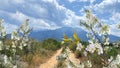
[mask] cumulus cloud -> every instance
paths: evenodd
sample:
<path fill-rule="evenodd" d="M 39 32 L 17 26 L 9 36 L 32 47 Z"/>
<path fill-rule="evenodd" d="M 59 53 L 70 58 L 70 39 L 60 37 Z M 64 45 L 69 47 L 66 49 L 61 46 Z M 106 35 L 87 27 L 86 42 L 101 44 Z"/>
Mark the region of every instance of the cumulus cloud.
<path fill-rule="evenodd" d="M 12 14 L 13 13 L 9 14 L 11 18 L 17 20 L 21 25 L 23 23 L 25 19 L 30 19 L 30 25 L 33 29 L 34 27 L 34 30 L 45 29 L 54 29 L 59 27 L 56 25 L 52 25 L 52 24 L 49 20 L 48 22 L 50 23 L 47 23 L 47 21 L 43 19 L 36 18 L 27 16 L 26 15 L 22 13 L 17 11 L 16 13 Z"/>
<path fill-rule="evenodd" d="M 66 18 L 67 19 L 63 20 L 62 24 L 63 23 L 67 26 L 71 26 L 72 28 L 74 24 L 74 27 L 78 27 L 79 25 L 80 19 L 82 19 L 82 17 L 78 16 L 75 15 L 75 13 L 69 10 L 66 12 Z"/>
<path fill-rule="evenodd" d="M 119 36 L 120 38 L 120 30 L 117 28 L 118 24 L 113 24 L 111 25 L 110 26 L 111 34 L 117 36 Z"/>
<path fill-rule="evenodd" d="M 120 13 L 116 12 L 117 13 L 113 13 L 109 20 L 114 22 L 115 23 L 120 23 Z"/>
<path fill-rule="evenodd" d="M 5 24 L 4 24 L 6 28 L 8 32 L 9 31 L 10 32 L 15 29 L 22 23 L 23 23 L 25 19 L 30 19 L 30 26 L 34 28 L 34 30 L 50 29 L 51 30 L 59 28 L 66 26 L 74 27 L 78 27 L 79 25 L 79 20 L 84 18 L 83 17 L 85 16 L 79 16 L 75 14 L 77 13 L 69 9 L 64 6 L 60 5 L 57 0 L 11 0 L 13 1 L 7 0 L 2 0 L 4 1 L 0 1 L 0 18 L 3 18 L 5 20 Z M 120 5 L 120 1 L 118 0 L 104 0 L 99 3 L 91 4 L 87 5 L 87 6 L 83 4 L 85 7 L 82 7 L 80 11 L 79 12 L 83 15 L 84 9 L 89 8 L 94 11 L 95 14 L 99 16 L 99 12 L 100 14 L 104 14 L 99 18 L 106 22 L 114 22 L 114 23 L 119 21 L 120 19 L 120 11 L 119 7 Z M 76 2 L 93 3 L 96 1 L 94 0 L 68 0 L 71 5 L 72 2 Z M 117 29 L 114 24 L 111 24 L 111 34 L 115 35 L 117 32 L 117 35 L 120 35 Z M 11 26 L 13 26 L 9 29 L 7 29 Z M 101 17 L 105 17 L 105 19 L 103 18 Z M 105 14 L 108 13 L 110 14 Z"/>
<path fill-rule="evenodd" d="M 75 1 L 77 0 L 67 0 L 71 3 Z"/>
<path fill-rule="evenodd" d="M 96 0 L 67 0 L 71 3 L 76 1 L 77 2 L 88 2 L 92 3 Z"/>
<path fill-rule="evenodd" d="M 104 0 L 100 3 L 96 4 L 90 8 L 98 12 L 103 13 L 108 12 L 109 13 L 116 12 L 120 12 L 119 5 L 120 7 L 120 1 L 118 0 Z"/>
<path fill-rule="evenodd" d="M 6 31 L 8 32 L 6 33 L 10 33 L 15 30 L 18 29 L 18 26 L 11 24 L 4 22 L 3 25 L 4 26 Z"/>
<path fill-rule="evenodd" d="M 120 36 L 119 32 L 120 34 L 120 31 L 117 29 L 116 24 L 120 23 L 119 20 L 120 22 L 120 6 L 119 8 L 120 4 L 120 1 L 118 0 L 104 0 L 98 3 L 92 4 L 91 6 L 91 4 L 88 6 L 84 6 L 84 8 L 89 9 L 90 9 L 97 15 L 99 19 L 106 23 L 110 25 L 111 29 L 111 34 L 118 36 Z"/>
<path fill-rule="evenodd" d="M 99 13 L 103 15 L 104 18 L 105 16 L 107 20 L 110 20 L 108 22 L 112 23 L 111 22 L 114 24 L 114 23 L 118 23 L 120 19 L 120 6 L 119 8 L 120 4 L 120 1 L 118 0 L 104 0 L 100 3 L 96 4 L 92 6 L 89 7 L 96 12 L 97 12 L 97 15 Z"/>
<path fill-rule="evenodd" d="M 11 1 L 7 0 L 2 1 L 4 2 L 0 2 L 0 17 L 4 19 L 7 23 L 7 24 L 16 25 L 16 27 L 20 25 L 25 19 L 30 19 L 30 26 L 31 26 L 35 29 L 33 30 L 49 29 L 55 29 L 65 26 L 77 25 L 75 22 L 78 22 L 79 16 L 78 16 L 72 11 L 68 9 L 67 8 L 60 5 L 59 4 L 57 1 L 58 0 L 38 0 L 40 1 L 36 0 L 13 0 Z"/>

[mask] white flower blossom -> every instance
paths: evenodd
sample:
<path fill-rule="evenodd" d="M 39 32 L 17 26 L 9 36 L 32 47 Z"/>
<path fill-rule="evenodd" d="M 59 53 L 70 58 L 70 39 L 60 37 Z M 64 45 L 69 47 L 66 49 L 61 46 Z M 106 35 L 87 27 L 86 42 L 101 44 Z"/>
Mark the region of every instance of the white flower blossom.
<path fill-rule="evenodd" d="M 17 68 L 17 65 L 16 65 L 14 66 L 13 67 L 13 68 Z"/>
<path fill-rule="evenodd" d="M 111 48 L 109 46 L 105 46 L 104 49 L 104 51 L 107 51 Z"/>
<path fill-rule="evenodd" d="M 103 50 L 102 46 L 98 43 L 95 44 L 95 45 L 98 50 L 98 55 L 103 54 Z"/>
<path fill-rule="evenodd" d="M 105 68 L 120 68 L 118 66 L 120 65 L 120 55 L 119 54 L 116 56 L 116 59 L 113 60 L 113 57 L 110 58 L 110 59 L 108 59 L 108 60 L 110 64 L 108 65 L 108 67 Z M 113 60 L 113 61 L 112 60 Z M 110 62 L 111 62 L 111 63 Z"/>
<path fill-rule="evenodd" d="M 84 68 L 85 67 L 84 63 L 80 63 L 82 64 L 78 65 L 78 68 Z"/>
<path fill-rule="evenodd" d="M 92 63 L 88 60 L 86 64 L 88 68 L 91 68 L 92 67 Z"/>
<path fill-rule="evenodd" d="M 73 68 L 70 63 L 71 62 L 68 62 L 67 67 L 68 68 Z"/>
<path fill-rule="evenodd" d="M 111 62 L 113 59 L 112 55 L 109 60 L 108 58 L 108 62 Z"/>
<path fill-rule="evenodd" d="M 91 43 L 87 46 L 86 50 L 90 52 L 90 53 L 94 53 L 94 52 L 96 49 L 94 44 L 92 43 Z"/>
<path fill-rule="evenodd" d="M 79 43 L 78 45 L 77 43 L 77 48 L 76 49 L 80 51 L 81 51 L 83 47 L 81 43 Z"/>
<path fill-rule="evenodd" d="M 11 37 L 11 39 L 20 40 L 20 36 L 19 38 L 17 31 L 13 31 Z"/>
<path fill-rule="evenodd" d="M 12 50 L 15 54 L 16 50 L 16 49 L 12 49 Z"/>
<path fill-rule="evenodd" d="M 23 46 L 27 46 L 26 42 L 25 44 L 24 42 Z"/>
<path fill-rule="evenodd" d="M 14 42 L 12 42 L 12 47 L 15 48 L 16 48 L 16 46 Z"/>
<path fill-rule="evenodd" d="M 109 45 L 109 38 L 105 38 L 104 46 L 105 45 Z"/>
<path fill-rule="evenodd" d="M 82 53 L 86 56 L 87 56 L 87 52 L 85 51 Z"/>
<path fill-rule="evenodd" d="M 4 55 L 4 63 L 6 64 L 8 62 L 8 58 L 7 55 Z"/>
<path fill-rule="evenodd" d="M 103 50 L 102 46 L 98 43 L 93 43 L 92 41 L 88 41 L 91 43 L 87 46 L 86 50 L 90 52 L 90 53 L 94 53 L 97 49 L 98 52 L 98 55 L 103 54 Z"/>
<path fill-rule="evenodd" d="M 19 47 L 22 51 L 23 47 L 23 46 L 19 46 Z"/>
<path fill-rule="evenodd" d="M 0 50 L 2 50 L 3 46 L 3 42 L 1 40 L 0 42 Z"/>
<path fill-rule="evenodd" d="M 6 36 L 6 32 L 5 29 L 2 29 L 2 35 L 3 37 Z"/>
<path fill-rule="evenodd" d="M 120 64 L 120 55 L 118 53 L 116 60 L 117 60 L 117 64 Z"/>

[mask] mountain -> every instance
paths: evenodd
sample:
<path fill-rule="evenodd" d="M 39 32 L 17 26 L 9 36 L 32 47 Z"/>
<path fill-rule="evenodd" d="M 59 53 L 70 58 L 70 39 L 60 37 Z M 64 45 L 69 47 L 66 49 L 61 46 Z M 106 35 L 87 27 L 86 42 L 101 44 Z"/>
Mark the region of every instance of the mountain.
<path fill-rule="evenodd" d="M 54 30 L 49 30 L 37 31 L 33 31 L 30 33 L 30 37 L 41 41 L 42 40 L 49 38 L 54 38 L 60 41 L 63 39 L 63 35 L 65 34 L 69 37 L 72 37 L 73 33 L 76 31 L 78 35 L 79 38 L 84 41 L 87 41 L 88 39 L 86 36 L 87 32 L 80 28 L 64 27 Z M 112 42 L 120 40 L 120 37 L 114 36 L 115 35 L 110 35 L 109 34 L 110 42 Z"/>
<path fill-rule="evenodd" d="M 54 38 L 58 40 L 62 40 L 63 38 L 64 33 L 65 34 L 69 37 L 73 37 L 72 36 L 75 30 L 77 33 L 78 34 L 80 35 L 78 35 L 81 39 L 86 41 L 87 40 L 86 33 L 85 31 L 79 28 L 78 30 L 78 28 L 76 29 L 69 27 L 62 27 L 64 28 L 60 28 L 55 30 L 50 30 L 38 31 L 34 31 L 30 33 L 30 37 L 40 40 L 43 40 L 49 38 Z"/>
<path fill-rule="evenodd" d="M 120 41 L 120 37 L 112 35 L 109 35 L 110 42 L 113 42 Z"/>
<path fill-rule="evenodd" d="M 88 38 L 86 36 L 87 32 L 80 28 L 64 27 L 54 30 L 44 30 L 36 31 L 32 31 L 29 36 L 34 39 L 36 39 L 40 41 L 45 40 L 43 39 L 51 38 L 58 39 L 56 40 L 61 41 L 63 39 L 63 35 L 65 34 L 70 38 L 71 37 L 72 38 L 73 33 L 76 31 L 78 35 L 79 38 L 84 41 L 88 41 Z M 109 35 L 110 42 L 120 41 L 120 37 L 112 35 Z M 8 33 L 7 38 L 10 38 L 11 36 L 11 34 L 9 34 Z M 100 37 L 99 36 L 99 38 L 100 38 Z"/>

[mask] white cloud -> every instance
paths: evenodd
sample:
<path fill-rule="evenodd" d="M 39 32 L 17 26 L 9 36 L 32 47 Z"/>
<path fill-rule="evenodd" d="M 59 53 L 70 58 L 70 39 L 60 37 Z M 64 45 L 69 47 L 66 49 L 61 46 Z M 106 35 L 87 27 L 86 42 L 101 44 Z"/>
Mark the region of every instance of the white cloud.
<path fill-rule="evenodd" d="M 117 36 L 119 36 L 120 38 L 120 31 L 117 27 L 117 24 L 113 24 L 111 25 L 110 26 L 111 34 Z"/>
<path fill-rule="evenodd" d="M 53 23 L 50 24 L 41 19 L 30 19 L 31 21 L 30 22 L 30 26 L 33 27 L 34 30 L 38 30 L 47 29 L 51 30 L 55 29 L 60 28 L 60 27 Z"/>
<path fill-rule="evenodd" d="M 100 3 L 96 4 L 92 6 L 91 5 L 91 9 L 95 10 L 97 12 L 103 13 L 108 12 L 109 13 L 113 12 L 120 11 L 119 7 L 120 1 L 118 0 L 104 0 Z"/>
<path fill-rule="evenodd" d="M 90 3 L 92 3 L 96 0 L 90 0 Z"/>
<path fill-rule="evenodd" d="M 71 3 L 76 1 L 77 2 L 88 2 L 92 3 L 96 0 L 67 0 Z"/>
<path fill-rule="evenodd" d="M 69 10 L 67 10 L 66 13 L 66 18 L 67 19 L 63 20 L 62 24 L 63 22 L 66 26 L 77 27 L 79 26 L 80 19 L 83 17 L 76 16 L 75 13 Z"/>
<path fill-rule="evenodd" d="M 88 2 L 92 3 L 96 0 L 78 0 L 81 2 Z"/>
<path fill-rule="evenodd" d="M 120 23 L 120 13 L 116 12 L 118 13 L 113 13 L 109 20 L 113 21 L 115 23 Z"/>
<path fill-rule="evenodd" d="M 17 0 L 9 2 L 9 0 L 4 0 L 4 4 L 0 4 L 0 17 L 4 16 L 5 21 L 7 21 L 7 23 L 12 25 L 13 24 L 17 26 L 24 22 L 25 19 L 30 19 L 30 26 L 33 27 L 34 30 L 49 29 L 55 29 L 65 26 L 69 26 L 74 27 L 79 26 L 79 21 L 81 17 L 77 16 L 74 12 L 68 9 L 67 8 L 60 5 L 59 4 L 57 1 L 58 0 L 38 0 L 40 1 L 36 0 L 20 0 L 22 1 Z"/>
<path fill-rule="evenodd" d="M 8 23 L 4 22 L 3 25 L 4 26 L 7 33 L 10 33 L 18 28 L 18 26 Z"/>
<path fill-rule="evenodd" d="M 18 25 L 19 25 L 24 22 L 25 19 L 30 19 L 30 26 L 33 27 L 34 30 L 49 29 L 51 30 L 59 28 L 63 26 L 78 27 L 79 25 L 79 20 L 84 18 L 79 16 L 78 16 L 71 10 L 70 10 L 63 6 L 59 5 L 60 4 L 56 1 L 58 0 L 11 0 L 2 0 L 4 1 L 0 1 L 0 17 L 5 19 L 6 23 L 4 24 L 8 32 L 10 32 L 18 27 Z M 100 3 L 94 4 L 96 5 L 91 4 L 88 6 L 87 7 L 91 8 L 93 10 L 97 13 L 102 13 L 106 12 L 111 13 L 112 17 L 107 19 L 109 20 L 103 19 L 101 20 L 104 20 L 106 22 L 113 21 L 118 23 L 120 20 L 120 10 L 119 6 L 120 2 L 119 0 L 104 0 Z M 111 34 L 115 35 L 120 36 L 120 29 L 119 31 L 116 27 L 116 25 L 112 24 L 111 26 L 110 24 L 111 30 Z M 77 2 L 88 2 L 93 3 L 96 1 L 94 0 L 67 0 L 71 3 L 76 1 Z M 79 11 L 82 13 L 83 13 L 84 8 Z"/>
<path fill-rule="evenodd" d="M 41 1 L 48 2 L 53 2 L 57 0 L 43 0 Z"/>
<path fill-rule="evenodd" d="M 18 21 L 20 23 L 21 23 L 26 19 L 29 17 L 25 15 L 24 14 L 19 12 L 18 10 L 16 13 L 9 13 L 9 16 L 14 19 Z"/>
<path fill-rule="evenodd" d="M 22 13 L 17 11 L 15 14 L 10 13 L 12 14 L 8 14 L 14 19 L 18 21 L 18 23 L 22 23 L 21 24 L 23 23 L 25 19 L 30 19 L 30 26 L 33 27 L 34 30 L 47 29 L 54 29 L 58 28 L 58 26 L 54 24 L 54 25 L 50 23 L 50 20 L 49 23 L 47 22 L 43 19 L 37 19 L 33 17 L 26 16 L 26 15 Z"/>
<path fill-rule="evenodd" d="M 77 0 L 67 0 L 71 3 L 75 1 Z"/>
<path fill-rule="evenodd" d="M 20 4 L 25 2 L 25 0 L 11 0 L 15 3 L 19 3 Z"/>
<path fill-rule="evenodd" d="M 37 16 L 46 16 L 48 13 L 47 9 L 41 5 L 36 4 L 35 3 L 33 7 L 33 4 L 30 4 L 29 6 L 32 11 L 33 13 L 38 14 L 40 14 Z M 31 11 L 27 11 L 30 12 L 31 12 Z"/>

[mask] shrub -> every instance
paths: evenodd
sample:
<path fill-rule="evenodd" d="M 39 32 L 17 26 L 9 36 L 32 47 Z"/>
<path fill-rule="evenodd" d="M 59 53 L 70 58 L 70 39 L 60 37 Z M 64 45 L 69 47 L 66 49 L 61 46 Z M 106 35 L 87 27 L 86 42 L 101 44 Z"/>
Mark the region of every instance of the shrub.
<path fill-rule="evenodd" d="M 50 39 L 43 40 L 42 45 L 42 47 L 48 50 L 54 50 L 52 51 L 59 49 L 61 47 L 60 42 L 57 41 L 57 40 L 49 38 Z"/>

